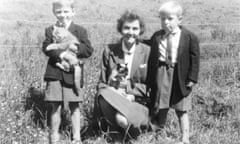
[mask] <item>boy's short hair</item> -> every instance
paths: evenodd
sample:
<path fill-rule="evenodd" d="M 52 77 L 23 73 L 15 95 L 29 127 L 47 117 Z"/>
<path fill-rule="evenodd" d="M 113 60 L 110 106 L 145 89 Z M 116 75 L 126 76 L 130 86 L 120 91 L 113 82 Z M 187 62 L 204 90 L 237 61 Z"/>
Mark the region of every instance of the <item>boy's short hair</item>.
<path fill-rule="evenodd" d="M 68 6 L 72 8 L 73 9 L 75 4 L 74 0 L 53 0 L 52 7 L 52 8 L 54 12 L 55 8 L 64 6 Z"/>
<path fill-rule="evenodd" d="M 140 25 L 140 35 L 142 35 L 145 31 L 145 24 L 142 19 L 138 14 L 135 14 L 137 13 L 130 10 L 126 10 L 128 11 L 125 11 L 117 21 L 117 30 L 120 34 L 121 33 L 123 25 L 125 22 L 132 22 L 136 20 L 138 20 Z"/>
<path fill-rule="evenodd" d="M 176 1 L 170 1 L 163 3 L 160 7 L 158 11 L 159 11 L 160 16 L 163 14 L 167 14 L 172 13 L 176 14 L 179 18 L 180 17 L 183 15 L 183 9 L 180 3 Z"/>

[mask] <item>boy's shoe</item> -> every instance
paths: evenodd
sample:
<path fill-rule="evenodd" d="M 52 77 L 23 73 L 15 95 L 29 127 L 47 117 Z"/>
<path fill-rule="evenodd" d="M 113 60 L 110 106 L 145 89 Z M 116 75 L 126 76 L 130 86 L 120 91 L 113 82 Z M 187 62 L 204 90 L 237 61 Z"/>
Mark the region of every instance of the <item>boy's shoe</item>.
<path fill-rule="evenodd" d="M 49 138 L 50 142 L 50 144 L 60 144 L 60 134 L 58 133 L 56 134 L 50 134 Z"/>

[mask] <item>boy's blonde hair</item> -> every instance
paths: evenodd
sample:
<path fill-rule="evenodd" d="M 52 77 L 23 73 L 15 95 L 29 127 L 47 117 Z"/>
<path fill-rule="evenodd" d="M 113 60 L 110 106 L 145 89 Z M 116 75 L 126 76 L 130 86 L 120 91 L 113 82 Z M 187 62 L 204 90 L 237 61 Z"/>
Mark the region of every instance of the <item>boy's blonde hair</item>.
<path fill-rule="evenodd" d="M 161 17 L 162 14 L 168 14 L 173 13 L 177 15 L 178 17 L 182 17 L 183 13 L 183 9 L 180 3 L 176 1 L 168 1 L 164 3 L 160 6 L 160 7 L 158 11 Z"/>
<path fill-rule="evenodd" d="M 52 6 L 53 12 L 57 7 L 61 7 L 66 6 L 71 8 L 74 9 L 75 2 L 73 1 L 75 0 L 53 0 Z"/>

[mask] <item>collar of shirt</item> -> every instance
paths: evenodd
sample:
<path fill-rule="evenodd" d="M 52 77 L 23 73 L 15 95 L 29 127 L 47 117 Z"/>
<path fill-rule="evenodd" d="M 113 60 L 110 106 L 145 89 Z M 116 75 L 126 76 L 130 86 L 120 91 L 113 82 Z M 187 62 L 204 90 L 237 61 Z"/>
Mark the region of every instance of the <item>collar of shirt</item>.
<path fill-rule="evenodd" d="M 178 34 L 179 32 L 180 34 L 180 30 L 181 31 L 179 27 L 177 27 L 171 32 L 166 32 L 165 30 L 165 34 L 160 38 L 162 39 L 166 39 L 169 35 L 173 35 L 174 36 Z"/>
<path fill-rule="evenodd" d="M 122 43 L 122 49 L 124 53 L 124 54 L 131 55 L 134 53 L 136 46 L 136 44 L 133 45 L 130 49 L 130 50 L 127 49 L 123 41 Z"/>
<path fill-rule="evenodd" d="M 70 26 L 72 22 L 72 21 L 67 22 L 64 26 L 63 25 L 63 24 L 58 21 L 56 23 L 57 26 L 63 27 L 66 29 L 68 29 Z"/>
<path fill-rule="evenodd" d="M 179 27 L 177 27 L 170 33 L 174 35 L 180 32 L 181 31 Z"/>

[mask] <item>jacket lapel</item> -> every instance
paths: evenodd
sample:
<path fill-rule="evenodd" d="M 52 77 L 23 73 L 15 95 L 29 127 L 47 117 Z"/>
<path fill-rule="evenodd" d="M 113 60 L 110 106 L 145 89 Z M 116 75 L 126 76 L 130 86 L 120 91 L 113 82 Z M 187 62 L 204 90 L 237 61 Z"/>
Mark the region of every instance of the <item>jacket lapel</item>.
<path fill-rule="evenodd" d="M 142 60 L 144 57 L 143 49 L 140 44 L 137 44 L 136 47 L 135 52 L 133 57 L 132 66 L 130 74 L 131 79 L 142 62 Z"/>
<path fill-rule="evenodd" d="M 73 35 L 74 33 L 75 35 L 76 31 L 75 25 L 72 21 L 68 29 Z"/>
<path fill-rule="evenodd" d="M 114 61 L 114 63 L 118 64 L 119 63 L 124 64 L 124 54 L 122 49 L 122 45 L 120 41 L 119 44 L 118 42 L 114 48 L 113 46 L 113 53 L 111 54 Z"/>
<path fill-rule="evenodd" d="M 178 53 L 178 57 L 179 59 L 181 55 L 182 55 L 184 47 L 187 47 L 184 45 L 188 43 L 184 42 L 188 39 L 186 37 L 185 30 L 183 29 L 181 29 L 180 39 L 179 42 Z"/>
<path fill-rule="evenodd" d="M 159 45 L 161 42 L 161 41 L 163 38 L 165 34 L 165 32 L 166 31 L 162 30 L 160 31 L 159 31 L 158 35 L 156 37 L 156 41 L 154 42 L 157 42 L 153 45 L 156 47 L 152 50 L 156 50 L 154 51 L 153 52 L 153 53 L 155 57 L 156 60 L 158 60 L 160 52 L 159 54 Z"/>

